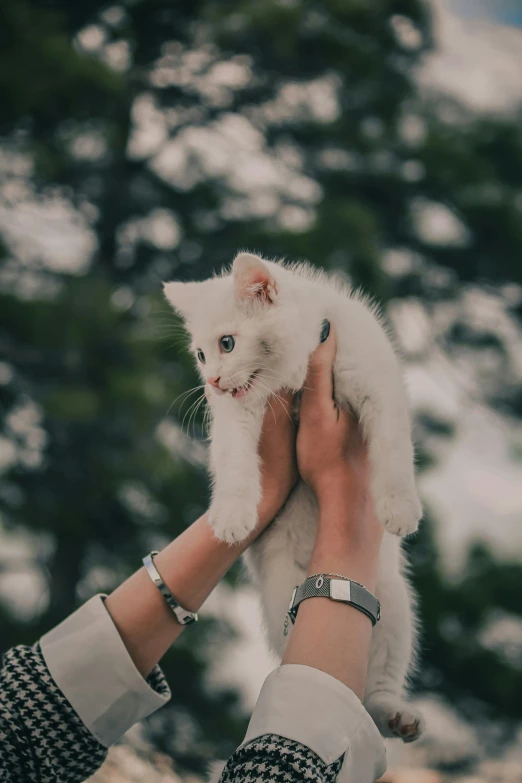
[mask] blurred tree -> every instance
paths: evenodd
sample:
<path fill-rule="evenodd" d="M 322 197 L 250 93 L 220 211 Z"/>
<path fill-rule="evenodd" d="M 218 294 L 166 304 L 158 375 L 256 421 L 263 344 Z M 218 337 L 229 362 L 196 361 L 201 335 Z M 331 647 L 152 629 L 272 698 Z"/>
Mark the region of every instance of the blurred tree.
<path fill-rule="evenodd" d="M 498 357 L 479 386 L 484 400 L 512 415 L 522 415 L 520 384 L 496 330 L 465 319 L 466 286 L 487 286 L 491 297 L 502 298 L 507 283 L 521 282 L 522 144 L 516 121 L 475 118 L 450 102 L 426 106 L 415 87 L 415 69 L 432 44 L 429 8 L 422 0 L 354 0 L 241 2 L 140 0 L 119 4 L 88 0 L 73 3 L 1 0 L 0 57 L 0 218 L 4 236 L 0 274 L 0 370 L 5 466 L 0 487 L 1 522 L 6 531 L 24 531 L 44 586 L 40 610 L 24 619 L 6 599 L 0 606 L 3 647 L 33 639 L 96 590 L 108 590 L 138 565 L 141 554 L 178 533 L 206 503 L 206 481 L 199 454 L 179 433 L 180 406 L 169 404 L 196 382 L 186 354 L 171 343 L 179 337 L 176 322 L 160 299 L 160 279 L 205 277 L 243 246 L 340 270 L 382 299 L 416 304 L 428 318 L 431 348 L 481 355 L 486 347 Z M 426 648 L 417 687 L 442 690 L 463 711 L 472 696 L 493 713 L 516 719 L 520 673 L 468 635 L 500 607 L 510 612 L 521 574 L 489 558 L 479 560 L 495 587 L 485 598 L 478 617 L 473 608 L 477 552 L 458 586 L 447 585 L 427 530 L 411 547 L 426 625 Z M 158 744 L 188 768 L 199 768 L 206 757 L 226 754 L 241 735 L 241 713 L 232 693 L 209 691 L 204 682 L 213 625 L 183 637 L 164 664 L 175 690 L 175 702 L 148 723 Z M 42 249 L 53 233 L 50 227 L 38 244 L 38 228 L 66 203 L 73 211 L 75 225 L 89 237 L 90 246 L 64 269 Z M 426 414 L 419 422 L 425 464 L 431 459 L 428 434 L 452 434 L 446 423 Z M 12 217 L 25 205 L 31 206 L 20 231 Z M 520 298 L 510 297 L 511 317 L 521 320 Z M 503 686 L 496 689 L 483 680 L 486 667 Z M 12 573 L 12 558 L 0 558 L 0 573 Z"/>

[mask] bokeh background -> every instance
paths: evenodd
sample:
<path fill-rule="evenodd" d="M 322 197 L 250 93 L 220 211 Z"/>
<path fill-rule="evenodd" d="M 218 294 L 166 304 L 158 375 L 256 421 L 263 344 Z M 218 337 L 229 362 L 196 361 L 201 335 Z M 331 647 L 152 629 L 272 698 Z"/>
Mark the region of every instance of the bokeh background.
<path fill-rule="evenodd" d="M 522 773 L 522 91 L 522 4 L 517 0 L 237 0 L 150 0 L 49 2 L 0 0 L 0 648 L 32 641 L 97 591 L 109 591 L 137 567 L 143 554 L 166 543 L 202 512 L 207 502 L 204 431 L 177 397 L 196 382 L 177 324 L 160 295 L 162 279 L 202 279 L 231 261 L 238 247 L 299 259 L 339 272 L 383 301 L 402 350 L 414 413 L 421 488 L 427 512 L 420 533 L 408 545 L 424 629 L 419 672 L 411 685 L 430 722 L 426 739 L 406 751 L 390 742 L 388 781 L 522 781 Z M 165 781 L 202 775 L 207 760 L 228 755 L 240 739 L 263 678 L 274 664 L 266 652 L 255 597 L 237 568 L 208 601 L 200 625 L 184 635 L 163 661 L 175 697 L 170 705 L 131 733 L 99 780 Z"/>

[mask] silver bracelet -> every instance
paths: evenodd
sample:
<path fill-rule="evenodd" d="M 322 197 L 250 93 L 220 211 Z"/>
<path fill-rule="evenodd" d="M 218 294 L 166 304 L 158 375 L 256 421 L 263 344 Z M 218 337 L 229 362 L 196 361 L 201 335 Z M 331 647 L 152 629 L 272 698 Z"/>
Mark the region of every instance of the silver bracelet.
<path fill-rule="evenodd" d="M 167 604 L 181 625 L 188 625 L 198 621 L 198 615 L 182 608 L 179 604 L 163 581 L 154 563 L 153 559 L 159 552 L 153 551 L 145 557 L 142 562 L 149 576 L 163 596 Z"/>
<path fill-rule="evenodd" d="M 381 608 L 379 600 L 361 584 L 338 574 L 321 573 L 310 576 L 299 586 L 295 586 L 290 602 L 284 625 L 284 636 L 288 635 L 290 621 L 294 624 L 300 603 L 304 600 L 314 597 L 325 597 L 348 604 L 359 610 L 371 620 L 373 627 L 380 620 Z"/>

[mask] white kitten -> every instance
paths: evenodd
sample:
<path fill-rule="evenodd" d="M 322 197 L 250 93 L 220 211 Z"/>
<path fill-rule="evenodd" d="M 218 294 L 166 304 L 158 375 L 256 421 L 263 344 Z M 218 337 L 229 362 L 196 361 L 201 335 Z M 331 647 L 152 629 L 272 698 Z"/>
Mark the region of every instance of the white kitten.
<path fill-rule="evenodd" d="M 169 301 L 186 322 L 201 375 L 206 384 L 212 413 L 210 463 L 214 486 L 209 519 L 217 537 L 228 542 L 242 541 L 255 527 L 261 494 L 258 445 L 267 396 L 283 388 L 299 391 L 304 382 L 310 353 L 317 347 L 324 318 L 336 327 L 337 351 L 334 369 L 336 402 L 349 405 L 356 411 L 368 444 L 372 468 L 372 490 L 379 519 L 387 531 L 382 544 L 377 594 L 382 606 L 381 620 L 374 628 L 365 705 L 384 736 L 401 736 L 406 742 L 416 739 L 422 731 L 422 716 L 402 699 L 404 684 L 413 653 L 415 632 L 411 590 L 403 574 L 403 555 L 399 537 L 416 531 L 422 512 L 415 486 L 414 460 L 409 413 L 398 359 L 376 311 L 366 300 L 306 264 L 283 266 L 243 252 L 234 261 L 232 273 L 197 283 L 167 283 L 164 290 Z M 316 498 L 306 485 L 300 482 L 273 524 L 247 552 L 248 567 L 259 589 L 271 646 L 282 656 L 286 641 L 283 632 L 284 619 L 293 588 L 304 580 L 315 537 L 317 514 Z"/>

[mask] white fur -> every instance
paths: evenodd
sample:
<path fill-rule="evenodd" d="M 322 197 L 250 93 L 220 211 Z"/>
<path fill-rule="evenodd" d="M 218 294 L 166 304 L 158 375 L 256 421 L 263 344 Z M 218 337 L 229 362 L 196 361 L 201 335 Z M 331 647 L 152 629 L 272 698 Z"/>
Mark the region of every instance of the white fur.
<path fill-rule="evenodd" d="M 204 351 L 206 362 L 197 364 L 204 380 L 219 378 L 219 387 L 231 391 L 245 384 L 254 371 L 261 370 L 246 395 L 239 399 L 209 386 L 207 395 L 212 411 L 210 464 L 214 485 L 209 518 L 217 537 L 228 542 L 242 541 L 255 527 L 261 491 L 257 448 L 268 395 L 283 388 L 299 391 L 304 383 L 310 353 L 317 347 L 323 319 L 328 318 L 336 329 L 337 349 L 334 371 L 336 401 L 341 405 L 349 404 L 355 410 L 368 443 L 372 469 L 372 490 L 378 515 L 387 532 L 382 547 L 377 593 L 382 605 L 382 619 L 374 629 L 365 704 L 384 736 L 401 736 L 406 742 L 417 738 L 422 730 L 422 717 L 402 699 L 403 688 L 414 650 L 415 630 L 411 590 L 404 575 L 400 537 L 416 531 L 422 511 L 415 486 L 410 417 L 398 359 L 375 307 L 367 299 L 305 264 L 289 265 L 269 262 L 244 252 L 236 258 L 231 273 L 199 283 L 170 283 L 165 286 L 166 297 L 186 321 L 194 351 Z M 270 644 L 281 656 L 286 642 L 282 629 L 291 591 L 304 580 L 315 536 L 317 511 L 314 495 L 303 482 L 298 485 L 275 521 L 247 553 L 247 564 L 260 592 Z M 222 352 L 219 341 L 223 335 L 235 335 L 235 347 L 231 353 Z"/>

